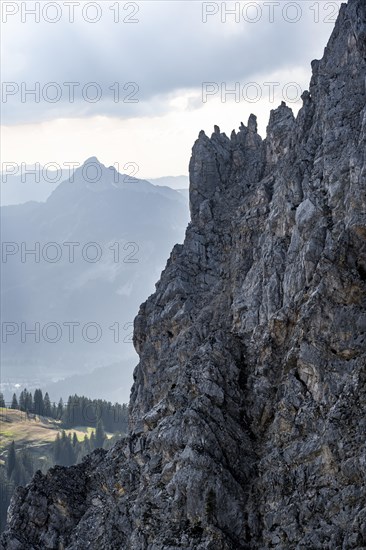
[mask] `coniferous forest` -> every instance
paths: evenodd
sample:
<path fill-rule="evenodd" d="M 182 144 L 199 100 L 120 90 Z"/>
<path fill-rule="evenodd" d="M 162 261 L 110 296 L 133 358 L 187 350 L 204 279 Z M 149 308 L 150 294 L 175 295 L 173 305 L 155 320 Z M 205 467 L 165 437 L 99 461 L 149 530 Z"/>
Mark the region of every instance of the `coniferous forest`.
<path fill-rule="evenodd" d="M 6 403 L 3 396 L 0 392 L 0 410 L 2 414 L 2 424 L 6 426 L 7 415 L 14 411 L 21 411 L 20 422 L 25 424 L 29 430 L 41 420 L 45 423 L 49 422 L 51 427 L 55 429 L 55 438 L 51 442 L 35 444 L 28 444 L 23 441 L 17 441 L 16 437 L 8 442 L 5 438 L 12 434 L 2 430 L 5 436 L 1 443 L 0 452 L 0 489 L 1 493 L 0 530 L 5 528 L 6 516 L 11 497 L 17 487 L 26 485 L 38 469 L 45 473 L 53 465 L 70 466 L 78 463 L 88 454 L 98 448 L 108 449 L 127 432 L 128 420 L 128 407 L 124 404 L 113 403 L 98 399 L 92 399 L 82 396 L 74 395 L 69 397 L 65 404 L 61 398 L 57 403 L 51 401 L 48 393 L 43 394 L 42 389 L 36 389 L 33 393 L 24 388 L 19 395 L 14 394 L 10 402 Z"/>

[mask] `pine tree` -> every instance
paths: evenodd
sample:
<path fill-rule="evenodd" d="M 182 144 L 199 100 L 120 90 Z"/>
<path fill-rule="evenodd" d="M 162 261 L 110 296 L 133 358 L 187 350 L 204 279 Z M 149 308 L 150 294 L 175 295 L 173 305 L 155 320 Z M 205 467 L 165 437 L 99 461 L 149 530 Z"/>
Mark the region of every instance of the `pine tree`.
<path fill-rule="evenodd" d="M 44 398 L 44 415 L 47 417 L 51 417 L 52 415 L 51 403 L 48 392 L 46 392 Z"/>
<path fill-rule="evenodd" d="M 57 417 L 57 407 L 55 402 L 54 401 L 52 405 L 51 416 L 54 419 L 58 418 Z"/>
<path fill-rule="evenodd" d="M 40 416 L 44 416 L 44 404 L 42 390 L 38 389 L 36 389 L 34 393 L 34 399 L 33 397 L 34 407 L 34 413 Z"/>
<path fill-rule="evenodd" d="M 11 409 L 16 409 L 20 408 L 18 406 L 18 402 L 16 394 L 14 393 L 12 398 Z"/>
<path fill-rule="evenodd" d="M 27 392 L 26 397 L 26 411 L 30 413 L 33 413 L 34 411 L 33 400 L 31 392 Z"/>
<path fill-rule="evenodd" d="M 103 424 L 101 420 L 99 419 L 97 423 L 96 431 L 95 436 L 95 444 L 96 448 L 102 448 L 106 436 L 105 435 Z"/>
<path fill-rule="evenodd" d="M 76 432 L 73 432 L 73 435 L 72 444 L 74 448 L 77 446 L 78 442 L 78 440 Z"/>
<path fill-rule="evenodd" d="M 61 397 L 57 406 L 56 419 L 61 420 L 63 416 L 64 408 L 63 401 Z"/>
<path fill-rule="evenodd" d="M 71 433 L 70 433 L 65 437 L 64 442 L 64 450 L 63 448 L 64 454 L 64 465 L 66 466 L 70 466 L 74 464 L 76 459 L 71 440 Z"/>
<path fill-rule="evenodd" d="M 54 460 L 56 464 L 60 464 L 61 458 L 61 440 L 60 435 L 58 432 L 55 440 L 53 452 L 54 456 Z"/>
<path fill-rule="evenodd" d="M 11 479 L 13 482 L 15 486 L 24 485 L 27 483 L 27 476 L 23 465 L 21 461 L 16 461 L 16 462 L 15 466 L 11 475 Z"/>
<path fill-rule="evenodd" d="M 74 417 L 75 411 L 73 397 L 69 396 L 66 407 L 63 417 L 63 423 L 65 427 L 70 428 L 74 426 L 76 424 L 74 423 L 75 419 Z"/>
<path fill-rule="evenodd" d="M 23 411 L 28 413 L 33 412 L 33 403 L 32 394 L 25 389 L 21 392 L 19 399 L 19 410 Z"/>
<path fill-rule="evenodd" d="M 67 466 L 67 459 L 68 451 L 67 449 L 68 439 L 65 431 L 63 429 L 60 442 L 61 453 L 60 451 L 60 464 L 64 466 Z"/>
<path fill-rule="evenodd" d="M 26 411 L 26 398 L 27 390 L 25 389 L 20 393 L 19 402 L 19 410 L 22 411 Z"/>
<path fill-rule="evenodd" d="M 34 466 L 32 458 L 30 452 L 26 449 L 24 449 L 20 454 L 19 459 L 21 462 L 24 468 L 25 472 L 27 476 L 27 482 L 33 474 L 34 472 Z"/>
<path fill-rule="evenodd" d="M 0 408 L 5 408 L 6 406 L 6 404 L 4 398 L 3 393 L 0 393 Z"/>
<path fill-rule="evenodd" d="M 15 449 L 15 444 L 14 439 L 11 444 L 8 452 L 7 463 L 7 475 L 8 479 L 10 479 L 14 470 L 16 466 L 17 460 Z"/>
<path fill-rule="evenodd" d="M 65 466 L 70 466 L 75 464 L 76 459 L 76 455 L 73 448 L 71 441 L 71 433 L 68 437 L 63 429 L 60 441 L 61 450 L 61 454 L 59 464 Z"/>
<path fill-rule="evenodd" d="M 91 451 L 95 450 L 96 446 L 95 439 L 95 435 L 94 431 L 92 431 L 90 437 L 90 449 Z"/>
<path fill-rule="evenodd" d="M 82 457 L 90 453 L 91 452 L 91 448 L 89 439 L 87 434 L 85 434 L 83 442 L 81 446 L 81 451 L 82 449 L 81 455 Z"/>

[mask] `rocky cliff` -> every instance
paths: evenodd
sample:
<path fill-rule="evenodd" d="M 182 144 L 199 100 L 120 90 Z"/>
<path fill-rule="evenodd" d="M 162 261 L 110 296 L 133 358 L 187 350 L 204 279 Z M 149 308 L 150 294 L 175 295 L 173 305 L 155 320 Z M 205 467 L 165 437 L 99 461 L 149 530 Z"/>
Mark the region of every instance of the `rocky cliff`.
<path fill-rule="evenodd" d="M 57 467 L 44 476 L 38 473 L 29 486 L 18 490 L 9 510 L 9 527 L 2 540 L 5 549 L 129 550 L 218 549 L 366 549 L 366 166 L 365 161 L 366 127 L 365 89 L 366 61 L 366 1 L 351 0 L 343 6 L 322 60 L 313 62 L 313 77 L 296 120 L 285 103 L 272 112 L 265 141 L 258 135 L 254 116 L 229 138 L 216 127 L 211 139 L 201 132 L 194 146 L 190 166 L 190 196 L 191 220 L 184 244 L 174 248 L 154 294 L 141 307 L 135 322 L 134 343 L 141 360 L 135 371 L 130 404 L 130 435 L 109 452 L 97 451 L 82 464 L 68 469 Z"/>

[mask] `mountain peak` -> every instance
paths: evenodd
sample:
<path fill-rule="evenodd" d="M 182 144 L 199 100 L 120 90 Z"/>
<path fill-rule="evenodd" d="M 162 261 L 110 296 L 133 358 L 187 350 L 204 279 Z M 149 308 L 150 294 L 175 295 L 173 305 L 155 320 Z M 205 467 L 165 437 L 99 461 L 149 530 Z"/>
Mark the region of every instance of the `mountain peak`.
<path fill-rule="evenodd" d="M 85 160 L 85 163 L 84 161 L 83 166 L 90 164 L 96 164 L 102 166 L 105 166 L 103 165 L 102 165 L 96 156 L 92 156 Z"/>

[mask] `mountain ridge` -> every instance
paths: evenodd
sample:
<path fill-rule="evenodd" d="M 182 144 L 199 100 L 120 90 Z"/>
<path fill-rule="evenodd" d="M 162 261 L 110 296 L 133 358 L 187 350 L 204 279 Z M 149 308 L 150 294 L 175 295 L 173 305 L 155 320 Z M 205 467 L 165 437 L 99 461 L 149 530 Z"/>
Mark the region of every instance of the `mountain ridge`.
<path fill-rule="evenodd" d="M 138 178 L 128 174 L 119 172 L 115 166 L 107 166 L 100 162 L 96 156 L 88 157 L 75 171 L 60 168 L 59 171 L 45 171 L 43 167 L 32 166 L 18 167 L 17 172 L 21 171 L 21 175 L 14 174 L 0 173 L 1 181 L 1 207 L 16 206 L 30 202 L 35 203 L 45 203 L 55 191 L 67 181 L 74 183 L 77 182 L 95 191 L 106 189 L 106 183 L 117 188 L 124 188 L 133 187 L 137 190 L 154 191 L 164 193 L 164 188 L 166 196 L 173 195 L 169 190 L 178 191 L 179 186 L 183 187 L 187 178 L 183 176 L 172 177 L 168 176 L 157 178 Z M 138 172 L 138 166 L 134 163 L 127 163 L 124 167 L 129 166 L 133 171 Z"/>

